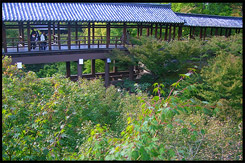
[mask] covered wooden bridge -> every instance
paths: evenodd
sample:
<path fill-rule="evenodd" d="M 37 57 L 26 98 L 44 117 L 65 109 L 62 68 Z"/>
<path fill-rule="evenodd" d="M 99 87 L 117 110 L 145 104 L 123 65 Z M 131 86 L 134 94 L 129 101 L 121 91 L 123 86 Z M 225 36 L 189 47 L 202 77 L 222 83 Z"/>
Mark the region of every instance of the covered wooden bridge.
<path fill-rule="evenodd" d="M 211 29 L 210 35 L 218 35 L 218 29 L 225 29 L 219 32 L 220 35 L 228 36 L 232 34 L 232 30 L 237 33 L 241 32 L 242 26 L 242 18 L 191 14 L 174 13 L 171 9 L 171 4 L 133 3 L 2 3 L 2 51 L 3 55 L 12 56 L 13 64 L 20 62 L 24 64 L 55 63 L 53 62 L 66 62 L 67 77 L 71 77 L 70 70 L 70 62 L 77 62 L 78 77 L 94 77 L 99 75 L 95 73 L 95 63 L 96 59 L 101 59 L 105 61 L 105 73 L 101 74 L 105 79 L 105 85 L 108 86 L 113 75 L 128 74 L 131 80 L 134 76 L 134 68 L 130 67 L 128 72 L 118 72 L 116 67 L 113 68 L 113 72 L 109 72 L 110 59 L 107 58 L 107 54 L 114 48 L 127 51 L 124 45 L 128 44 L 128 36 L 133 28 L 137 29 L 136 38 L 143 35 L 148 36 L 152 35 L 157 38 L 168 41 L 176 39 L 182 40 L 182 32 L 184 28 L 189 29 L 190 38 L 194 38 L 196 28 L 200 28 L 200 38 L 205 39 L 208 35 L 206 29 Z M 45 51 L 40 48 L 40 41 L 31 41 L 31 33 L 33 28 L 35 30 L 46 31 L 47 35 L 47 47 Z M 82 68 L 83 60 L 92 60 L 91 71 L 91 75 L 86 75 L 82 74 Z M 12 32 L 15 33 L 15 37 L 10 37 Z M 31 48 L 34 43 L 37 47 L 35 49 Z M 67 31 L 65 34 L 61 31 Z"/>

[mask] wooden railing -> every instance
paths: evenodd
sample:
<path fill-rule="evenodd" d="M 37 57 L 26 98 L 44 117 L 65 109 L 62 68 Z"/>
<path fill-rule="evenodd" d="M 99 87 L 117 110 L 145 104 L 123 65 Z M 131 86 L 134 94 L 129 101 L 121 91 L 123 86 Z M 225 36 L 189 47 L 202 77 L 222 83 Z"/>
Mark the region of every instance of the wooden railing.
<path fill-rule="evenodd" d="M 60 47 L 64 46 L 69 47 L 66 49 L 71 49 L 71 47 L 75 48 L 76 49 L 85 49 L 87 48 L 83 46 L 87 46 L 88 49 L 91 48 L 91 45 L 97 45 L 96 48 L 103 48 L 99 45 L 114 45 L 116 49 L 117 47 L 118 49 L 118 45 L 122 45 L 122 43 L 121 36 L 110 36 L 109 44 L 108 42 L 107 44 L 106 36 L 90 36 L 90 40 L 88 37 L 89 36 L 80 36 L 76 37 L 78 38 L 77 40 L 73 39 L 69 40 L 67 36 L 64 36 L 60 37 L 60 40 L 58 40 L 58 37 L 52 37 L 51 43 L 51 50 L 53 50 L 52 47 L 58 46 L 58 50 L 62 50 L 62 48 Z M 8 53 L 8 49 L 12 49 L 12 51 L 19 52 L 20 52 L 20 49 L 27 49 L 26 51 L 32 51 L 32 49 L 28 49 L 29 48 L 32 46 L 28 47 L 28 42 L 27 40 L 23 41 L 20 40 L 20 38 L 6 38 L 7 50 Z M 30 45 L 33 43 L 35 43 L 36 47 L 36 49 L 41 50 L 41 41 L 30 41 Z M 49 40 L 46 40 L 46 50 L 49 50 Z M 4 42 L 2 42 L 2 45 L 4 45 Z M 109 48 L 108 46 L 105 48 Z"/>

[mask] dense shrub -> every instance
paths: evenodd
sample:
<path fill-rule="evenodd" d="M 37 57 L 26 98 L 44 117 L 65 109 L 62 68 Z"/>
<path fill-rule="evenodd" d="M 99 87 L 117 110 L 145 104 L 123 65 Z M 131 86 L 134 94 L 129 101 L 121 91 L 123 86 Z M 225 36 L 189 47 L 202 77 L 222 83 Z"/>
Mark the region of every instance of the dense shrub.
<path fill-rule="evenodd" d="M 204 67 L 201 71 L 201 75 L 203 82 L 200 86 L 201 87 L 199 95 L 208 101 L 214 104 L 218 104 L 218 105 L 222 106 L 221 112 L 224 117 L 230 116 L 237 117 L 239 120 L 242 116 L 242 101 L 243 89 L 242 78 L 243 72 L 242 65 L 242 61 L 241 57 L 230 54 L 223 52 L 213 59 L 209 61 L 209 66 Z"/>
<path fill-rule="evenodd" d="M 132 112 L 136 113 L 138 102 L 137 98 L 130 98 L 131 105 L 127 106 L 129 101 L 129 96 L 119 92 L 113 86 L 107 89 L 104 87 L 104 83 L 100 80 L 87 81 L 82 79 L 77 82 L 72 82 L 68 79 L 64 79 L 59 74 L 50 78 L 39 79 L 34 72 L 25 73 L 15 67 L 17 66 L 10 66 L 11 59 L 3 58 L 2 78 L 3 76 L 2 84 L 3 88 L 2 97 L 2 124 L 3 160 L 31 160 L 62 159 L 68 155 L 78 151 L 78 147 L 82 144 L 91 127 L 97 124 L 107 125 L 111 131 L 116 134 L 122 130 L 126 124 L 125 117 L 121 115 L 127 112 Z"/>

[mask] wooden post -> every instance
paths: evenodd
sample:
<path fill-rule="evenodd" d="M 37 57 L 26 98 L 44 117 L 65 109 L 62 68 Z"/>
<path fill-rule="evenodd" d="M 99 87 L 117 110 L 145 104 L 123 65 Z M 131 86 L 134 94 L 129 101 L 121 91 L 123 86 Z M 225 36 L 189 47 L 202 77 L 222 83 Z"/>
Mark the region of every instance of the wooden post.
<path fill-rule="evenodd" d="M 109 48 L 110 40 L 110 23 L 107 23 L 106 29 L 107 27 L 106 36 L 106 48 Z"/>
<path fill-rule="evenodd" d="M 220 36 L 222 36 L 222 28 L 220 28 Z"/>
<path fill-rule="evenodd" d="M 228 28 L 226 28 L 225 33 L 225 37 L 227 37 L 227 32 L 228 34 L 227 30 L 228 32 Z"/>
<path fill-rule="evenodd" d="M 163 40 L 167 41 L 168 28 L 168 25 L 166 25 L 165 32 L 165 39 Z"/>
<path fill-rule="evenodd" d="M 213 33 L 213 28 L 211 26 L 211 30 L 210 34 L 212 37 Z"/>
<path fill-rule="evenodd" d="M 153 24 L 151 24 L 151 37 L 153 33 Z"/>
<path fill-rule="evenodd" d="M 78 63 L 80 62 L 78 60 L 77 63 L 77 73 L 78 71 L 77 76 L 79 80 L 79 77 L 83 78 L 82 77 L 82 65 Z"/>
<path fill-rule="evenodd" d="M 55 44 L 55 22 L 53 22 L 53 41 Z"/>
<path fill-rule="evenodd" d="M 160 34 L 159 39 L 163 38 L 162 37 L 162 24 L 160 24 Z"/>
<path fill-rule="evenodd" d="M 189 37 L 191 40 L 192 36 L 192 27 L 190 27 Z"/>
<path fill-rule="evenodd" d="M 75 40 L 77 46 L 78 42 L 78 40 L 77 42 L 78 38 L 78 26 L 76 21 L 75 23 L 75 38 L 76 42 Z"/>
<path fill-rule="evenodd" d="M 182 35 L 182 28 L 183 27 L 179 26 L 178 39 L 179 41 L 181 39 Z"/>
<path fill-rule="evenodd" d="M 192 33 L 192 37 L 195 38 L 195 27 L 192 27 L 193 31 Z"/>
<path fill-rule="evenodd" d="M 22 22 L 18 22 L 19 28 L 19 41 L 22 42 Z"/>
<path fill-rule="evenodd" d="M 200 27 L 200 38 L 202 41 L 202 27 Z"/>
<path fill-rule="evenodd" d="M 230 28 L 229 32 L 229 36 L 231 36 L 232 30 L 232 28 Z"/>
<path fill-rule="evenodd" d="M 24 25 L 23 24 L 25 23 L 22 23 L 22 29 L 21 27 L 22 33 L 22 35 L 23 47 L 25 46 L 24 39 Z"/>
<path fill-rule="evenodd" d="M 169 36 L 168 41 L 171 41 L 171 29 L 172 25 L 170 25 L 169 28 Z"/>
<path fill-rule="evenodd" d="M 49 50 L 51 50 L 51 22 L 48 22 L 48 40 L 49 46 Z"/>
<path fill-rule="evenodd" d="M 204 39 L 205 41 L 206 33 L 206 27 L 204 27 Z"/>
<path fill-rule="evenodd" d="M 95 23 L 93 23 L 92 26 L 92 44 L 94 44 L 95 36 L 95 27 L 94 29 Z"/>
<path fill-rule="evenodd" d="M 107 63 L 107 59 L 105 59 L 105 87 L 108 87 L 110 83 L 109 82 L 109 63 Z"/>
<path fill-rule="evenodd" d="M 7 53 L 7 48 L 6 35 L 6 30 L 4 22 L 2 22 L 2 40 L 3 38 L 2 42 L 3 40 L 4 52 Z"/>
<path fill-rule="evenodd" d="M 70 77 L 70 62 L 66 62 L 66 76 L 67 78 Z"/>
<path fill-rule="evenodd" d="M 90 48 L 90 43 L 91 29 L 91 25 L 89 21 L 88 24 L 88 48 Z"/>
<path fill-rule="evenodd" d="M 95 75 L 95 59 L 92 59 L 91 62 L 91 73 L 94 78 Z"/>
<path fill-rule="evenodd" d="M 157 38 L 157 34 L 158 30 L 157 32 L 158 28 L 158 24 L 156 24 L 155 27 L 155 38 Z"/>
<path fill-rule="evenodd" d="M 28 47 L 28 51 L 31 51 L 31 47 L 30 36 L 30 22 L 27 22 L 27 37 Z"/>
<path fill-rule="evenodd" d="M 72 49 L 71 48 L 71 33 L 70 22 L 68 22 L 68 50 Z"/>
<path fill-rule="evenodd" d="M 143 31 L 142 26 L 142 22 L 140 25 L 140 36 L 142 36 L 142 29 Z"/>
<path fill-rule="evenodd" d="M 129 79 L 132 80 L 133 80 L 133 79 L 134 71 L 133 73 L 134 69 L 134 66 L 129 66 Z"/>
<path fill-rule="evenodd" d="M 137 38 L 139 38 L 139 35 L 140 31 L 139 33 L 140 28 L 139 27 L 139 23 L 137 26 Z"/>
<path fill-rule="evenodd" d="M 113 68 L 113 72 L 116 73 L 117 73 L 117 67 L 115 66 L 116 62 L 116 60 L 114 60 L 113 63 L 114 64 Z"/>
<path fill-rule="evenodd" d="M 126 23 L 124 23 L 123 27 L 124 25 L 123 32 L 123 39 L 124 37 L 123 42 L 123 46 L 125 46 L 126 42 Z"/>
<path fill-rule="evenodd" d="M 216 26 L 215 35 L 216 37 L 218 34 L 218 28 Z"/>
<path fill-rule="evenodd" d="M 238 33 L 240 33 L 240 29 L 238 29 Z"/>
<path fill-rule="evenodd" d="M 147 36 L 149 36 L 149 27 L 147 27 Z"/>
<path fill-rule="evenodd" d="M 173 31 L 173 41 L 175 38 L 175 34 L 176 26 L 174 24 Z"/>
<path fill-rule="evenodd" d="M 57 27 L 57 32 L 58 38 L 57 39 L 59 50 L 61 50 L 61 46 L 60 37 L 60 22 L 58 22 Z"/>

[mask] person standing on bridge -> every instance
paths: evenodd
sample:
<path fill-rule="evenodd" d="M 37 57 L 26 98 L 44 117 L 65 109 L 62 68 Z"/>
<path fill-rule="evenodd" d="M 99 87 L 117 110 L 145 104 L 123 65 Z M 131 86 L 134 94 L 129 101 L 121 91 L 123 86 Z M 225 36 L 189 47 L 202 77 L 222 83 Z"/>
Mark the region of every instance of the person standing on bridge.
<path fill-rule="evenodd" d="M 47 37 L 44 31 L 41 35 L 40 39 L 41 43 L 40 49 L 43 50 L 47 49 L 46 48 L 46 42 L 47 44 L 46 39 L 47 41 Z"/>

